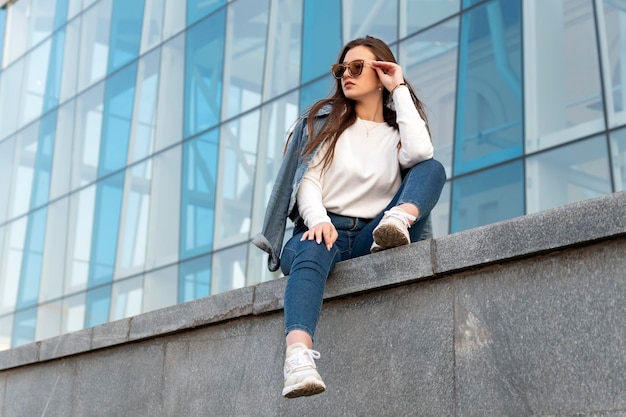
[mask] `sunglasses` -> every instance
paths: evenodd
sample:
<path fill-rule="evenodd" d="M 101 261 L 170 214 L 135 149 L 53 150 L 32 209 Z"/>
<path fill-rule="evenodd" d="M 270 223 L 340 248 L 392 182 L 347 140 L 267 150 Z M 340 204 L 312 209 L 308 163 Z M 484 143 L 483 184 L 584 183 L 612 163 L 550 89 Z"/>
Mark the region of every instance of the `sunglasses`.
<path fill-rule="evenodd" d="M 362 72 L 365 64 L 365 60 L 361 59 L 357 59 L 348 63 L 344 63 L 331 65 L 331 71 L 334 78 L 338 79 L 342 78 L 346 68 L 347 68 L 351 76 L 359 76 Z"/>

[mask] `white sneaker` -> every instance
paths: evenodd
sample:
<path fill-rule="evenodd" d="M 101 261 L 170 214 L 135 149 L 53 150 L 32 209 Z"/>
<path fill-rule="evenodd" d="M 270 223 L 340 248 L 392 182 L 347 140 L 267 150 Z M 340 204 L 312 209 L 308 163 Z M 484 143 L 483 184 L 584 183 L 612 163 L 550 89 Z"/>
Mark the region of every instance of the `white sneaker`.
<path fill-rule="evenodd" d="M 288 347 L 284 367 L 284 388 L 281 394 L 287 398 L 294 398 L 302 396 L 311 396 L 325 391 L 326 387 L 319 374 L 316 369 L 314 359 L 320 359 L 319 352 L 307 348 L 305 344 L 301 343 L 296 343 Z"/>
<path fill-rule="evenodd" d="M 370 249 L 372 253 L 378 252 L 387 249 L 409 244 L 410 240 L 409 229 L 411 225 L 410 221 L 415 221 L 415 217 L 407 213 L 403 210 L 397 207 L 393 207 L 385 212 L 383 217 L 373 232 L 373 243 Z"/>

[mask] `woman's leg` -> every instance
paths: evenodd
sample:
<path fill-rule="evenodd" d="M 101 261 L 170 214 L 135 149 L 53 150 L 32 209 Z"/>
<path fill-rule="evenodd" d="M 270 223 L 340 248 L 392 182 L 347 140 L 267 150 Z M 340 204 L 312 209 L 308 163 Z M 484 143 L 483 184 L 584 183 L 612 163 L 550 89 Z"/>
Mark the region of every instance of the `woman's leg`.
<path fill-rule="evenodd" d="M 367 226 L 362 230 L 356 240 L 353 248 L 352 257 L 361 256 L 365 254 L 398 246 L 398 240 L 403 244 L 418 241 L 425 226 L 429 221 L 430 213 L 437 203 L 446 180 L 445 168 L 436 160 L 431 159 L 422 162 L 409 169 L 404 177 L 401 185 L 389 205 Z M 393 221 L 389 244 L 383 241 L 372 245 L 372 235 L 379 225 L 384 224 L 383 217 L 390 218 L 386 212 L 393 210 L 397 213 L 397 209 L 411 216 L 405 218 L 400 212 L 398 217 L 404 217 L 404 220 Z"/>
<path fill-rule="evenodd" d="M 322 307 L 324 287 L 328 276 L 340 256 L 339 246 L 336 242 L 330 251 L 322 244 L 310 240 L 300 241 L 303 232 L 298 232 L 286 243 L 281 259 L 281 266 L 284 274 L 288 275 L 284 301 L 286 344 L 286 356 L 284 369 L 285 377 L 283 395 L 288 398 L 292 398 L 317 394 L 325 390 L 325 384 L 317 371 L 314 359 L 318 359 L 321 355 L 312 349 L 312 340 Z"/>

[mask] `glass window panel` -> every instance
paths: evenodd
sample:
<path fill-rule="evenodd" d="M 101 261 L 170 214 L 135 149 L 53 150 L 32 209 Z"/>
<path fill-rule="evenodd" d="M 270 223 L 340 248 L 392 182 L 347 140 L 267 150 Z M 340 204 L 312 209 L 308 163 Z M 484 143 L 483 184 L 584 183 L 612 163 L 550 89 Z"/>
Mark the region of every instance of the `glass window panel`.
<path fill-rule="evenodd" d="M 185 32 L 162 45 L 158 93 L 158 102 L 155 135 L 155 151 L 163 149 L 182 140 L 184 97 L 185 63 Z"/>
<path fill-rule="evenodd" d="M 72 174 L 71 189 L 75 189 L 82 186 L 94 182 L 97 176 L 100 153 L 101 130 L 103 115 L 104 87 L 104 81 L 79 96 L 76 101 L 75 125 L 74 132 L 74 140 L 72 146 Z"/>
<path fill-rule="evenodd" d="M 31 208 L 31 200 L 33 197 L 33 186 L 36 176 L 36 161 L 38 150 L 39 141 L 38 140 L 40 123 L 37 122 L 30 125 L 16 135 L 16 150 L 14 156 L 13 188 L 12 193 L 8 195 L 11 202 L 9 217 L 14 217 L 28 212 Z"/>
<path fill-rule="evenodd" d="M 626 5 L 610 0 L 603 0 L 603 7 L 598 12 L 597 20 L 600 43 L 604 82 L 607 89 L 606 98 L 607 120 L 610 127 L 626 124 L 626 69 Z"/>
<path fill-rule="evenodd" d="M 14 317 L 15 316 L 11 315 L 0 317 L 0 351 L 7 350 L 11 348 L 11 341 Z"/>
<path fill-rule="evenodd" d="M 110 317 L 109 321 L 113 321 L 137 315 L 141 313 L 143 293 L 143 277 L 141 276 L 136 277 L 117 282 L 113 284 L 111 302 Z"/>
<path fill-rule="evenodd" d="M 43 111 L 44 113 L 56 107 L 59 103 L 61 89 L 63 58 L 65 42 L 65 29 L 56 32 L 52 37 L 51 42 L 51 47 L 48 66 L 47 67 L 48 71 L 45 83 L 46 87 L 44 91 L 43 106 Z"/>
<path fill-rule="evenodd" d="M 31 198 L 30 207 L 33 208 L 47 203 L 49 199 L 50 185 L 53 157 L 53 152 L 55 144 L 55 139 L 57 120 L 57 112 L 55 111 L 45 115 L 40 121 L 40 126 L 36 157 L 34 164 L 33 189 Z"/>
<path fill-rule="evenodd" d="M 6 30 L 5 35 L 3 63 L 4 67 L 8 66 L 25 53 L 28 48 L 30 39 L 29 33 L 30 27 L 29 15 L 33 0 L 22 0 L 13 4 L 7 10 Z"/>
<path fill-rule="evenodd" d="M 112 13 L 109 44 L 108 73 L 110 73 L 121 67 L 138 56 L 140 47 L 144 9 L 144 0 L 114 0 Z"/>
<path fill-rule="evenodd" d="M 342 47 L 341 36 L 341 2 L 334 0 L 304 0 L 304 17 L 303 28 L 301 84 L 306 83 L 322 75 L 330 74 L 330 65 L 335 63 Z"/>
<path fill-rule="evenodd" d="M 145 271 L 177 262 L 179 258 L 179 245 L 181 209 L 181 191 L 182 147 L 180 145 L 155 156 L 152 161 L 153 168 L 150 195 L 150 206 L 148 224 L 148 236 L 146 244 L 146 258 Z"/>
<path fill-rule="evenodd" d="M 103 176 L 120 169 L 126 166 L 131 129 L 131 123 L 133 111 L 133 103 L 135 92 L 135 85 L 137 73 L 137 64 L 136 62 L 109 77 L 106 81 L 104 108 L 102 124 L 102 137 L 100 147 L 100 158 L 98 176 Z"/>
<path fill-rule="evenodd" d="M 319 100 L 329 97 L 335 85 L 335 79 L 330 74 L 330 67 L 329 65 L 328 76 L 320 79 L 301 88 L 300 91 L 300 108 L 302 112 Z"/>
<path fill-rule="evenodd" d="M 3 251 L 0 266 L 1 289 L 0 296 L 0 312 L 4 313 L 14 311 L 16 307 L 19 287 L 19 278 L 21 274 L 22 261 L 27 224 L 27 217 L 24 217 L 12 222 L 3 227 L 4 237 Z"/>
<path fill-rule="evenodd" d="M 111 300 L 111 285 L 106 285 L 106 286 L 87 291 L 86 295 L 85 306 L 84 328 L 100 325 L 108 322 Z"/>
<path fill-rule="evenodd" d="M 513 158 L 522 154 L 522 97 L 521 74 L 521 43 L 520 6 L 519 1 L 500 0 L 493 1 L 465 13 L 462 18 L 461 27 L 457 100 L 454 170 L 455 175 L 467 172 Z"/>
<path fill-rule="evenodd" d="M 90 6 L 95 3 L 101 0 L 82 0 L 83 6 L 82 4 L 82 9 L 85 10 Z"/>
<path fill-rule="evenodd" d="M 84 329 L 86 293 L 81 293 L 74 296 L 68 297 L 63 300 L 62 332 L 63 333 L 68 333 Z"/>
<path fill-rule="evenodd" d="M 626 130 L 622 129 L 611 133 L 610 138 L 611 153 L 610 151 L 613 172 L 614 186 L 614 191 L 621 191 L 626 189 Z"/>
<path fill-rule="evenodd" d="M 65 35 L 65 44 L 63 48 L 63 55 L 61 75 L 60 94 L 59 101 L 63 102 L 76 94 L 77 90 L 78 70 L 79 56 L 78 52 L 80 47 L 81 26 L 81 19 L 79 18 L 69 22 L 64 29 Z"/>
<path fill-rule="evenodd" d="M 126 170 L 126 177 L 120 229 L 119 247 L 116 262 L 116 270 L 115 277 L 120 278 L 143 272 L 146 254 L 148 219 L 151 208 L 151 197 L 150 193 L 152 176 L 152 160 L 138 164 Z"/>
<path fill-rule="evenodd" d="M 35 341 L 35 332 L 37 308 L 30 308 L 30 309 L 19 311 L 15 313 L 14 318 L 12 340 L 12 347 L 21 346 Z"/>
<path fill-rule="evenodd" d="M 82 22 L 81 39 L 79 54 L 78 83 L 78 91 L 81 91 L 87 87 L 105 76 L 107 69 L 107 61 L 109 54 L 109 44 L 111 20 L 112 0 L 103 0 L 98 2 L 95 6 L 87 10 L 81 17 Z"/>
<path fill-rule="evenodd" d="M 89 288 L 108 282 L 113 279 L 121 217 L 121 211 L 124 181 L 124 171 L 103 180 L 96 184 L 96 193 L 93 229 L 93 239 L 91 249 L 89 271 Z"/>
<path fill-rule="evenodd" d="M 2 123 L 0 123 L 0 139 L 3 139 L 12 134 L 17 130 L 21 105 L 22 93 L 22 84 L 24 77 L 24 61 L 22 58 L 9 67 L 0 72 L 0 114 L 2 114 Z"/>
<path fill-rule="evenodd" d="M 2 224 L 8 219 L 9 207 L 12 206 L 11 199 L 11 191 L 13 184 L 14 167 L 15 137 L 12 137 L 8 139 L 0 142 L 0 167 L 2 167 L 2 175 L 0 175 L 0 196 L 4 196 L 0 200 L 0 224 Z"/>
<path fill-rule="evenodd" d="M 450 212 L 451 190 L 451 184 L 449 180 L 445 184 L 438 202 L 431 212 L 431 218 L 433 230 L 433 237 L 438 237 L 446 235 L 449 233 L 450 225 Z"/>
<path fill-rule="evenodd" d="M 35 335 L 35 340 L 42 340 L 54 337 L 61 334 L 62 318 L 62 300 L 41 305 L 37 308 L 36 328 Z"/>
<path fill-rule="evenodd" d="M 68 237 L 68 230 L 69 198 L 64 198 L 49 205 L 48 208 L 43 256 L 39 297 L 39 302 L 46 302 L 63 296 L 66 252 Z"/>
<path fill-rule="evenodd" d="M 167 39 L 183 30 L 185 28 L 186 16 L 186 4 L 187 0 L 165 0 L 164 18 L 163 25 L 163 40 Z"/>
<path fill-rule="evenodd" d="M 222 106 L 222 119 L 229 119 L 260 104 L 263 85 L 263 66 L 266 42 L 268 13 L 269 6 L 267 0 L 240 0 L 228 6 L 228 20 L 226 45 L 228 45 L 224 65 L 224 84 L 225 88 Z"/>
<path fill-rule="evenodd" d="M 205 297 L 211 294 L 211 275 L 212 255 L 207 255 L 179 264 L 179 279 L 178 302 L 181 303 Z"/>
<path fill-rule="evenodd" d="M 298 116 L 298 93 L 294 92 L 264 106 L 261 113 L 261 118 L 256 167 L 254 178 L 252 219 L 250 228 L 253 234 L 262 228 L 265 211 L 274 183 L 283 158 L 283 151 L 288 130 L 295 122 Z"/>
<path fill-rule="evenodd" d="M 217 9 L 222 6 L 226 4 L 226 0 L 187 0 L 187 26 L 191 26 L 195 22 L 210 14 Z"/>
<path fill-rule="evenodd" d="M 39 296 L 45 233 L 47 214 L 47 207 L 31 213 L 27 216 L 27 226 L 23 248 L 22 261 L 17 303 L 18 308 L 37 304 Z"/>
<path fill-rule="evenodd" d="M 459 18 L 455 18 L 447 21 L 405 41 L 400 44 L 400 53 L 398 60 L 403 67 L 405 77 L 411 84 L 419 98 L 425 104 L 432 139 L 435 149 L 435 158 L 445 166 L 448 177 L 452 177 L 452 159 L 454 128 L 453 122 L 455 113 Z"/>
<path fill-rule="evenodd" d="M 91 253 L 93 229 L 94 211 L 96 188 L 94 184 L 72 195 L 70 199 L 70 208 L 68 220 L 67 245 L 67 254 L 65 270 L 65 277 L 64 294 L 71 294 L 75 292 L 84 290 L 87 285 L 89 274 L 90 253 Z"/>
<path fill-rule="evenodd" d="M 68 21 L 82 11 L 82 0 L 69 0 L 68 9 Z"/>
<path fill-rule="evenodd" d="M 249 239 L 252 202 L 252 193 L 255 177 L 260 111 L 255 111 L 222 126 L 220 134 L 220 149 L 218 183 L 215 209 L 216 239 L 214 247 L 219 248 L 242 242 Z"/>
<path fill-rule="evenodd" d="M 28 122 L 34 119 L 42 114 L 46 84 L 46 80 L 48 72 L 48 65 L 50 58 L 51 40 L 47 40 L 35 48 L 25 56 L 25 62 L 24 87 L 22 100 L 22 111 L 19 126 L 23 126 Z"/>
<path fill-rule="evenodd" d="M 383 40 L 389 44 L 395 42 L 398 38 L 398 2 L 386 0 L 345 0 L 341 2 L 342 7 L 343 39 L 345 43 L 353 39 L 369 35 Z"/>
<path fill-rule="evenodd" d="M 411 1 L 400 1 L 399 23 L 400 39 L 408 36 L 458 12 L 460 7 L 460 0 L 413 0 Z"/>
<path fill-rule="evenodd" d="M 142 29 L 140 54 L 142 54 L 159 44 L 163 38 L 163 27 L 164 9 L 166 0 L 145 0 L 145 8 Z"/>
<path fill-rule="evenodd" d="M 216 129 L 184 143 L 183 150 L 183 173 L 182 182 L 183 186 L 181 200 L 181 225 L 180 258 L 182 259 L 208 252 L 212 249 L 217 181 L 218 141 L 218 131 Z"/>
<path fill-rule="evenodd" d="M 211 294 L 217 294 L 257 283 L 246 283 L 246 262 L 249 244 L 243 244 L 221 251 L 213 253 L 212 275 L 213 279 L 211 283 Z"/>
<path fill-rule="evenodd" d="M 265 67 L 264 98 L 269 99 L 299 86 L 300 75 L 302 30 L 302 1 L 273 0 L 270 9 L 270 14 L 268 33 L 268 47 L 266 52 Z"/>
<path fill-rule="evenodd" d="M 610 193 L 612 190 L 607 145 L 605 135 L 600 135 L 593 138 L 532 156 L 526 160 L 527 212 L 532 213 Z"/>
<path fill-rule="evenodd" d="M 54 143 L 54 152 L 52 162 L 52 168 L 50 190 L 50 201 L 68 193 L 70 189 L 71 179 L 71 168 L 70 157 L 72 154 L 74 120 L 75 104 L 77 104 L 74 99 L 59 107 L 57 115 L 56 131 Z"/>
<path fill-rule="evenodd" d="M 142 312 L 148 312 L 163 308 L 177 304 L 178 283 L 177 276 L 178 265 L 160 269 L 146 273 L 144 278 L 143 305 Z"/>
<path fill-rule="evenodd" d="M 524 7 L 525 83 L 526 151 L 531 152 L 553 146 L 598 132 L 605 128 L 598 59 L 597 42 L 592 1 L 564 0 L 558 1 L 526 2 Z"/>
<path fill-rule="evenodd" d="M 159 73 L 160 49 L 156 49 L 140 59 L 138 67 L 136 88 L 134 106 L 132 113 L 133 120 L 131 130 L 131 135 L 129 149 L 130 154 L 128 159 L 130 163 L 143 159 L 154 152 L 154 145 L 156 129 L 157 91 L 159 80 Z"/>
<path fill-rule="evenodd" d="M 2 60 L 4 48 L 4 42 L 6 26 L 6 8 L 0 8 L 0 68 L 2 68 Z M 0 351 L 3 342 L 1 340 L 0 342 Z"/>
<path fill-rule="evenodd" d="M 457 232 L 515 217 L 524 214 L 524 193 L 523 166 L 521 161 L 517 161 L 456 179 L 453 185 L 453 191 L 451 222 L 451 233 Z"/>
<path fill-rule="evenodd" d="M 54 16 L 53 30 L 56 30 L 66 23 L 67 19 L 69 4 L 69 0 L 56 0 L 56 7 L 55 11 Z"/>
<path fill-rule="evenodd" d="M 185 112 L 184 137 L 186 138 L 213 126 L 219 122 L 222 91 L 222 76 L 224 51 L 225 13 L 223 9 L 189 29 L 187 33 L 186 56 L 185 91 Z"/>

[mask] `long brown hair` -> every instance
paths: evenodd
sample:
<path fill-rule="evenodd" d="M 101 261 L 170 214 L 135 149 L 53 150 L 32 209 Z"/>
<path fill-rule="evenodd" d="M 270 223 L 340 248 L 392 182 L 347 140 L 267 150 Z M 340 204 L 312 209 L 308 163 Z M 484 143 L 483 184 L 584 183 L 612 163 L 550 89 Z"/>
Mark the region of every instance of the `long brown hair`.
<path fill-rule="evenodd" d="M 339 78 L 335 84 L 334 92 L 329 98 L 323 99 L 312 105 L 308 112 L 307 123 L 310 140 L 303 150 L 303 156 L 311 154 L 321 143 L 329 142 L 329 147 L 322 161 L 324 169 L 333 161 L 335 146 L 341 134 L 356 121 L 355 102 L 345 96 L 342 87 L 342 83 Z M 374 55 L 376 60 L 396 63 L 396 59 L 387 44 L 381 40 L 370 36 L 363 38 L 357 38 L 347 43 L 342 50 L 336 63 L 342 63 L 348 51 L 357 46 L 366 46 Z M 332 105 L 329 113 L 319 131 L 314 132 L 314 119 L 321 108 L 328 104 Z M 413 89 L 408 82 L 404 80 L 409 90 L 414 103 L 421 117 L 426 123 L 426 127 L 428 130 L 428 123 L 423 104 L 417 97 Z M 398 129 L 395 110 L 383 105 L 383 120 L 393 128 Z M 388 90 L 383 88 L 383 103 L 387 103 L 390 99 Z"/>

